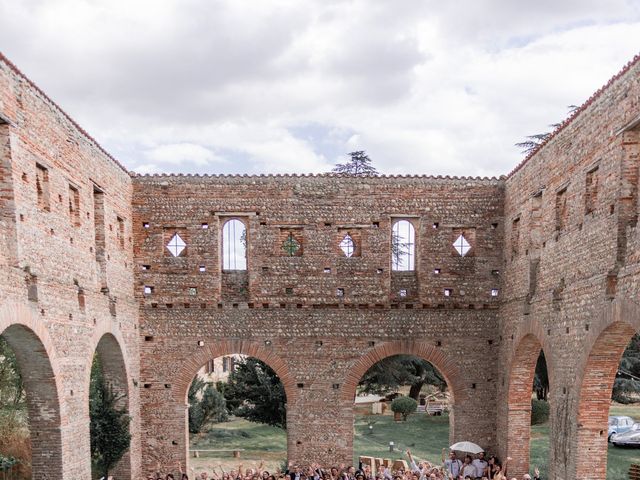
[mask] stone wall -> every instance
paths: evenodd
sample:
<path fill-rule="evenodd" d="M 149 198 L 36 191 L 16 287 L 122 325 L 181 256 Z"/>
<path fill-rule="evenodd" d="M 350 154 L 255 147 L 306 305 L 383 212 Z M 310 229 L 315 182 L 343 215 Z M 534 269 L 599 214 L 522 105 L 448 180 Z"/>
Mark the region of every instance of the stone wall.
<path fill-rule="evenodd" d="M 128 173 L 111 158 L 32 83 L 4 58 L 0 57 L 0 182 L 0 267 L 4 280 L 0 286 L 0 331 L 15 349 L 26 382 L 34 451 L 34 478 L 90 478 L 88 403 L 88 384 L 91 362 L 98 343 L 105 335 L 116 340 L 102 351 L 111 358 L 112 349 L 120 349 L 122 361 L 126 364 L 127 379 L 120 379 L 121 388 L 129 390 L 128 403 L 133 418 L 131 455 L 119 468 L 119 472 L 137 477 L 140 463 L 139 396 L 134 382 L 139 376 L 138 330 L 138 309 L 133 297 L 132 185 Z M 94 201 L 97 189 L 103 190 L 104 221 L 102 226 L 96 220 Z M 118 217 L 124 221 L 124 238 L 118 238 Z M 105 261 L 98 263 L 96 249 L 102 245 Z M 96 242 L 96 232 L 103 227 L 102 241 Z M 52 416 L 58 420 L 47 421 Z"/>
<path fill-rule="evenodd" d="M 207 361 L 220 355 L 243 354 L 263 359 L 277 372 L 287 389 L 288 455 L 294 461 L 350 462 L 353 444 L 353 399 L 359 378 L 376 361 L 395 354 L 413 354 L 432 362 L 447 378 L 453 397 L 450 440 L 471 440 L 512 459 L 510 474 L 520 475 L 528 468 L 530 398 L 535 362 L 541 349 L 545 352 L 551 381 L 551 479 L 602 478 L 606 467 L 606 420 L 611 389 L 620 356 L 632 334 L 640 329 L 638 293 L 640 237 L 637 226 L 640 129 L 640 69 L 638 57 L 592 97 L 541 147 L 506 178 L 492 179 L 405 176 L 352 178 L 337 176 L 131 176 L 5 57 L 0 57 L 0 268 L 5 280 L 0 286 L 0 331 L 14 349 L 25 377 L 34 453 L 34 478 L 89 478 L 88 389 L 91 360 L 96 352 L 107 366 L 105 374 L 126 395 L 132 418 L 133 447 L 118 467 L 117 476 L 132 479 L 157 468 L 172 469 L 187 456 L 186 395 L 190 380 Z M 223 271 L 222 228 L 233 218 L 246 225 L 247 271 Z M 392 228 L 399 219 L 409 221 L 415 230 L 415 271 L 392 271 Z M 470 253 L 461 257 L 452 245 L 461 234 L 471 243 Z M 166 246 L 177 233 L 185 243 L 184 251 L 174 257 Z M 348 233 L 355 243 L 354 255 L 347 258 L 338 246 Z M 290 256 L 283 247 L 287 240 L 298 245 Z"/>
<path fill-rule="evenodd" d="M 141 357 L 143 436 L 152 440 L 142 447 L 146 471 L 160 462 L 186 461 L 185 398 L 187 385 L 209 356 L 261 348 L 262 355 L 277 359 L 281 376 L 286 375 L 289 457 L 298 461 L 351 461 L 355 385 L 364 372 L 358 363 L 372 354 L 367 368 L 383 357 L 400 353 L 417 353 L 432 361 L 456 388 L 452 439 L 472 439 L 486 446 L 494 446 L 493 430 L 495 403 L 497 310 L 500 286 L 502 230 L 502 180 L 409 177 L 347 178 L 329 175 L 253 177 L 134 176 L 134 239 L 136 258 L 136 296 L 140 304 L 142 334 Z M 237 273 L 222 270 L 222 230 L 227 219 L 241 218 L 247 225 L 248 270 L 242 295 L 230 288 Z M 391 236 L 393 221 L 409 218 L 416 230 L 416 271 L 392 271 Z M 187 245 L 183 253 L 175 258 L 165 246 L 177 232 Z M 281 246 L 292 230 L 303 253 L 289 256 Z M 355 255 L 349 258 L 337 247 L 347 231 L 356 243 Z M 453 241 L 463 232 L 473 248 L 463 258 L 453 247 Z M 230 341 L 240 350 L 219 347 Z M 310 425 L 322 435 L 310 436 Z"/>

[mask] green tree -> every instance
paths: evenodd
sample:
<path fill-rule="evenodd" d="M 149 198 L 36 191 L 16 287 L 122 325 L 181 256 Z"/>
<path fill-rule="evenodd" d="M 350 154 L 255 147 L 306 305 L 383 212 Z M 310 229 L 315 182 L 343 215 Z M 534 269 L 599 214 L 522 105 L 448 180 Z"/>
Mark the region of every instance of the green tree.
<path fill-rule="evenodd" d="M 612 399 L 620 403 L 628 404 L 637 402 L 640 398 L 640 335 L 635 334 L 632 338 L 629 344 L 623 353 L 613 387 L 612 392 Z"/>
<path fill-rule="evenodd" d="M 536 394 L 537 399 L 547 401 L 548 397 L 549 387 L 549 383 L 547 367 L 545 356 L 543 351 L 541 350 L 537 360 L 534 378 L 534 390 Z"/>
<path fill-rule="evenodd" d="M 391 410 L 395 413 L 401 413 L 403 421 L 407 420 L 408 416 L 416 411 L 418 403 L 415 399 L 405 396 L 399 396 L 392 401 L 390 406 Z"/>
<path fill-rule="evenodd" d="M 347 163 L 341 164 L 337 164 L 332 170 L 331 172 L 354 176 L 377 175 L 378 173 L 377 169 L 371 164 L 371 159 L 366 155 L 365 151 L 355 151 L 349 153 L 350 159 Z"/>
<path fill-rule="evenodd" d="M 192 382 L 188 394 L 189 410 L 188 415 L 189 429 L 190 433 L 199 433 L 210 421 L 219 422 L 223 422 L 228 420 L 228 414 L 226 406 L 226 401 L 223 395 L 213 384 L 204 381 L 200 378 L 197 375 Z"/>
<path fill-rule="evenodd" d="M 366 371 L 359 383 L 359 390 L 364 393 L 383 395 L 394 392 L 401 386 L 410 385 L 409 396 L 418 402 L 421 389 L 425 385 L 432 385 L 437 387 L 440 391 L 444 391 L 447 386 L 446 381 L 434 366 L 425 360 L 409 355 L 398 355 L 384 358 Z"/>
<path fill-rule="evenodd" d="M 286 428 L 286 397 L 283 385 L 276 373 L 266 364 L 255 358 L 249 357 L 237 361 L 224 390 L 224 395 L 229 411 L 237 416 L 243 417 L 250 421 Z"/>
<path fill-rule="evenodd" d="M 110 471 L 122 457 L 129 448 L 131 437 L 129 430 L 130 418 L 125 407 L 119 405 L 124 396 L 114 393 L 112 386 L 106 383 L 100 362 L 96 354 L 93 359 L 91 374 L 89 403 L 90 411 L 90 442 L 92 462 L 99 474 L 107 478 Z"/>
<path fill-rule="evenodd" d="M 3 417 L 10 416 L 13 418 L 17 417 L 24 417 L 26 414 L 26 399 L 23 386 L 22 377 L 20 373 L 15 355 L 12 349 L 4 338 L 0 335 L 0 407 Z"/>
<path fill-rule="evenodd" d="M 554 130 L 551 132 L 547 132 L 531 135 L 526 137 L 525 141 L 517 143 L 514 145 L 522 149 L 522 153 L 527 155 L 531 153 L 549 138 L 556 129 L 560 127 L 563 123 L 555 123 L 550 125 L 549 126 Z M 575 105 L 570 105 L 567 107 L 569 116 L 573 114 L 579 107 Z"/>

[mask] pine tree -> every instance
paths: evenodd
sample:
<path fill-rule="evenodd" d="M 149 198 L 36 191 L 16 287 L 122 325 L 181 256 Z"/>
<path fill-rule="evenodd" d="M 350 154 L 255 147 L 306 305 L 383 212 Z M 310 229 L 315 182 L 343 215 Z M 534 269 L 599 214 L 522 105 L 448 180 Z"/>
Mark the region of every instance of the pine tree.
<path fill-rule="evenodd" d="M 355 151 L 349 153 L 350 161 L 344 164 L 337 164 L 332 170 L 332 172 L 348 175 L 356 176 L 377 175 L 378 173 L 377 169 L 371 164 L 371 159 L 366 155 L 365 151 Z"/>
<path fill-rule="evenodd" d="M 120 400 L 125 396 L 114 393 L 112 386 L 106 383 L 99 360 L 95 355 L 92 367 L 90 390 L 90 442 L 92 462 L 100 474 L 108 479 L 109 472 L 117 463 L 129 448 L 131 437 L 129 430 L 130 418 L 125 407 L 119 407 Z"/>

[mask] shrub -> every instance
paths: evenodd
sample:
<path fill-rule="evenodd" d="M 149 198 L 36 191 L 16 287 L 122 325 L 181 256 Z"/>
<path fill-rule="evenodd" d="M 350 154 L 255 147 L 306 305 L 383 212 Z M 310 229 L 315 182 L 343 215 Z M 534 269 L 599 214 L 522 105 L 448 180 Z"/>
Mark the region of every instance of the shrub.
<path fill-rule="evenodd" d="M 547 401 L 541 400 L 532 400 L 531 421 L 531 425 L 535 425 L 542 424 L 548 421 L 549 417 L 549 405 Z"/>
<path fill-rule="evenodd" d="M 412 398 L 405 396 L 400 396 L 391 401 L 391 410 L 395 413 L 400 413 L 404 421 L 406 421 L 408 416 L 416 411 L 417 407 L 417 402 Z"/>

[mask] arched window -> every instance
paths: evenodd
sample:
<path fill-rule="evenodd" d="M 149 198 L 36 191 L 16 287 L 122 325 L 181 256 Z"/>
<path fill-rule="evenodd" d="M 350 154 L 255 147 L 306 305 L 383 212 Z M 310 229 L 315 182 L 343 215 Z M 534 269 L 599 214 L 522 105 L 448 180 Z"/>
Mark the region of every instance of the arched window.
<path fill-rule="evenodd" d="M 392 233 L 392 270 L 397 271 L 411 271 L 415 270 L 415 231 L 413 225 L 408 220 L 399 220 L 393 224 Z"/>
<path fill-rule="evenodd" d="M 247 241 L 246 226 L 241 220 L 233 219 L 226 222 L 223 227 L 222 247 L 223 265 L 223 270 L 247 270 L 246 253 Z"/>

